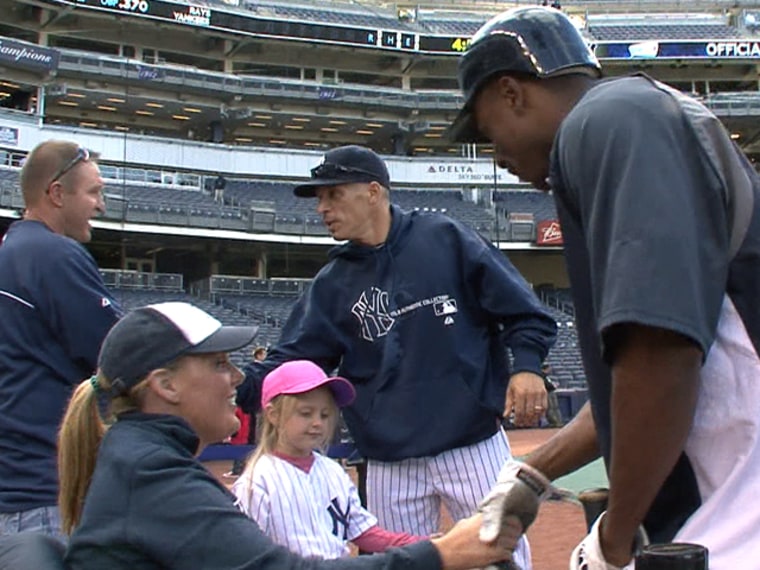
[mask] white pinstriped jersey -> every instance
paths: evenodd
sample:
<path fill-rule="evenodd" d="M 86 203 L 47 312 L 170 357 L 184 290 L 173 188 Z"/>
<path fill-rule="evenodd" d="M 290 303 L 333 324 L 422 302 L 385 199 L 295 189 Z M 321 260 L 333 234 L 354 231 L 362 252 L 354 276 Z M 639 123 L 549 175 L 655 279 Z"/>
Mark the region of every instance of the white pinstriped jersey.
<path fill-rule="evenodd" d="M 270 455 L 262 456 L 256 464 L 252 473 L 247 471 L 235 482 L 232 489 L 241 510 L 258 523 L 261 529 L 274 541 L 301 555 L 329 559 L 350 555 L 348 542 L 356 538 L 377 524 L 376 518 L 361 506 L 356 488 L 341 466 L 334 461 L 315 452 L 315 460 L 308 473 L 284 460 Z"/>

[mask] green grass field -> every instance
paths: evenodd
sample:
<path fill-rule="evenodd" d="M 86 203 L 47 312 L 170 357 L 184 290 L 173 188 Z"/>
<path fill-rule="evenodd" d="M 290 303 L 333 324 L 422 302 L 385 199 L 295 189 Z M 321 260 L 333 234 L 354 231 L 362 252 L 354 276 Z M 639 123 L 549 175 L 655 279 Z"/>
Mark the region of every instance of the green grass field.
<path fill-rule="evenodd" d="M 608 480 L 602 459 L 598 459 L 582 468 L 553 482 L 557 488 L 571 491 L 576 494 L 581 491 L 591 489 L 603 487 L 608 487 Z"/>

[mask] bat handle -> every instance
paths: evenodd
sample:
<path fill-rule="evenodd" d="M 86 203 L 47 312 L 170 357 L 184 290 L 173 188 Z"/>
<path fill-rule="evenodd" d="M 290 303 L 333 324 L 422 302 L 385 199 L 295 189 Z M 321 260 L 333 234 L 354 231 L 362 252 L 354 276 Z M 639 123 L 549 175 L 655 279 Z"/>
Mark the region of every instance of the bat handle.
<path fill-rule="evenodd" d="M 578 494 L 578 499 L 583 507 L 585 520 L 587 526 L 587 530 L 590 532 L 593 525 L 596 520 L 607 507 L 609 494 L 609 490 L 605 488 L 599 488 L 597 489 L 585 490 Z"/>

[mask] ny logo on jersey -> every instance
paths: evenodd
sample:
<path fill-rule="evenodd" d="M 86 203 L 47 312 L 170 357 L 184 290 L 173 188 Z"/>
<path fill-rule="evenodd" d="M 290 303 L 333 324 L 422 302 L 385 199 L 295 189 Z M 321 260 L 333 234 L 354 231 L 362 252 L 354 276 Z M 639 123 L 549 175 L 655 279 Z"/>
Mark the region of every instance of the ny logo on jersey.
<path fill-rule="evenodd" d="M 387 335 L 396 320 L 388 314 L 388 293 L 375 287 L 372 287 L 362 293 L 351 309 L 352 314 L 358 319 L 361 329 L 361 337 L 366 340 L 372 342 L 377 338 Z"/>
<path fill-rule="evenodd" d="M 332 519 L 332 534 L 344 540 L 348 540 L 348 530 L 350 514 L 350 504 L 347 504 L 345 512 L 342 511 L 338 502 L 337 498 L 333 498 L 330 505 L 327 510 Z"/>

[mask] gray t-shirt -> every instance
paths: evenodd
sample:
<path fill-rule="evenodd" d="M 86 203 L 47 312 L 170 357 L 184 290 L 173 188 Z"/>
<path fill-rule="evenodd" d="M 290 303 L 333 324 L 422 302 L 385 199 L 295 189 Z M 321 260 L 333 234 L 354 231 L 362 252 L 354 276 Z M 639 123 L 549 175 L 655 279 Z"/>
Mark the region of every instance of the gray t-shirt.
<path fill-rule="evenodd" d="M 693 341 L 707 357 L 716 337 L 727 297 L 735 307 L 747 332 L 749 350 L 756 354 L 760 339 L 760 274 L 757 175 L 715 117 L 697 102 L 643 75 L 603 81 L 588 91 L 563 122 L 552 152 L 551 180 L 562 227 L 580 341 L 594 415 L 604 456 L 609 457 L 611 376 L 609 365 L 615 352 L 614 324 L 635 323 L 678 332 Z M 647 528 L 654 541 L 670 540 L 705 499 L 691 458 L 684 454 L 660 493 L 647 518 Z"/>

